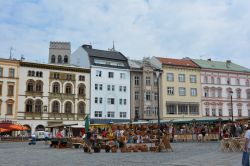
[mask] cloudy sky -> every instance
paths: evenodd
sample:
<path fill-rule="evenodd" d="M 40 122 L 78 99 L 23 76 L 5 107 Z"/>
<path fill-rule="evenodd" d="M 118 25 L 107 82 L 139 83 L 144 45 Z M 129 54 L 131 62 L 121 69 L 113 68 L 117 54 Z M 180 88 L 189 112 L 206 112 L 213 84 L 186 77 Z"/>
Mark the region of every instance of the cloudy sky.
<path fill-rule="evenodd" d="M 187 57 L 203 59 L 224 60 L 230 59 L 234 62 L 250 68 L 250 0 L 138 0 L 76 0 L 72 1 L 60 0 L 0 0 L 0 57 L 5 58 L 9 57 L 10 47 L 15 48 L 12 52 L 14 58 L 19 59 L 23 54 L 26 60 L 46 63 L 48 58 L 48 49 L 50 41 L 70 41 L 72 46 L 72 51 L 76 50 L 81 44 L 91 43 L 94 48 L 106 50 L 111 47 L 114 39 L 116 49 L 132 59 L 141 59 L 142 57 L 155 56 L 178 58 Z"/>

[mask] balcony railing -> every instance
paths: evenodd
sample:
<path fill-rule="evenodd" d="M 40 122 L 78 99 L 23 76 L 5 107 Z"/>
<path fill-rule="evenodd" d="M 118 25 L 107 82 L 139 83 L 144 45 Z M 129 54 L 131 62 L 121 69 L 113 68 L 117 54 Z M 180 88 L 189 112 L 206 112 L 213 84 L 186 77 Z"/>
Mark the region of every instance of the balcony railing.
<path fill-rule="evenodd" d="M 31 119 L 29 118 L 36 119 L 42 119 L 42 113 L 40 112 L 25 112 L 24 117 L 24 119 Z"/>

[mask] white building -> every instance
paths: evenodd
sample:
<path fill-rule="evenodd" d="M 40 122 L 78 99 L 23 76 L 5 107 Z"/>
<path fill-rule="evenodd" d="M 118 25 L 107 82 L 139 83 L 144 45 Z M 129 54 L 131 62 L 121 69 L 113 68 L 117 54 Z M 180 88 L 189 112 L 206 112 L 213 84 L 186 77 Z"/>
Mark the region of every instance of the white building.
<path fill-rule="evenodd" d="M 234 118 L 234 120 L 242 117 L 246 117 L 250 116 L 250 70 L 246 68 L 231 62 L 229 60 L 225 62 L 217 61 L 213 61 L 210 59 L 206 60 L 192 60 L 201 67 L 201 81 L 202 97 L 201 101 L 203 113 L 203 116 L 220 117 L 226 119 L 230 119 Z M 232 109 L 231 105 L 233 105 L 233 113 Z M 231 94 L 232 96 L 232 103 L 231 100 Z"/>
<path fill-rule="evenodd" d="M 46 126 L 57 123 L 70 124 L 77 124 L 83 126 L 85 117 L 89 112 L 89 100 L 90 94 L 89 90 L 90 80 L 90 70 L 86 69 L 69 66 L 65 66 L 51 65 L 27 62 L 20 62 L 19 92 L 18 117 L 17 115 L 18 122 L 29 127 L 34 131 L 39 130 L 43 130 Z"/>
<path fill-rule="evenodd" d="M 114 50 L 107 51 L 95 49 L 93 49 L 91 45 L 83 45 L 74 52 L 71 57 L 71 63 L 78 66 L 86 68 L 91 67 L 91 106 L 90 117 L 92 123 L 102 123 L 119 122 L 130 121 L 130 72 L 127 58 L 122 54 Z"/>

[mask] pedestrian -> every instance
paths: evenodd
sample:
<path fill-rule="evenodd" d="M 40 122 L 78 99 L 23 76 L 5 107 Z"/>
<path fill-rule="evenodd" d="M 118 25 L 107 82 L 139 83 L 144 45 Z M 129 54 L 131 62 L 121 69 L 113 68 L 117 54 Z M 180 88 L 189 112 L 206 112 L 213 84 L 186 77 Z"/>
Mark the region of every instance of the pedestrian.
<path fill-rule="evenodd" d="M 245 145 L 243 154 L 242 159 L 242 165 L 245 166 L 249 166 L 249 158 L 250 142 L 250 121 L 248 121 L 248 125 L 245 135 Z"/>
<path fill-rule="evenodd" d="M 47 145 L 48 144 L 49 134 L 47 130 L 44 132 L 44 137 L 45 145 Z"/>

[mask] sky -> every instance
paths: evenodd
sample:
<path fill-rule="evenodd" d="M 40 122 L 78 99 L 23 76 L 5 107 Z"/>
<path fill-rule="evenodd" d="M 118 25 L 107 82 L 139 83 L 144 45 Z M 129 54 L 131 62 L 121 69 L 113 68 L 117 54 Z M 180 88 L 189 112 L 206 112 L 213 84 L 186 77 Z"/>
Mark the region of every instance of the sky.
<path fill-rule="evenodd" d="M 11 49 L 12 57 L 18 59 L 22 56 L 27 60 L 42 63 L 47 63 L 48 59 L 49 41 L 60 41 L 71 42 L 71 49 L 73 53 L 78 47 L 84 44 L 92 44 L 93 48 L 105 50 L 112 47 L 113 40 L 115 44 L 115 49 L 131 59 L 140 59 L 153 56 L 163 57 L 178 58 L 188 57 L 199 59 L 209 59 L 223 61 L 229 60 L 240 65 L 250 68 L 250 0 L 76 0 L 72 1 L 66 0 L 0 0 L 0 58 L 9 58 Z"/>

